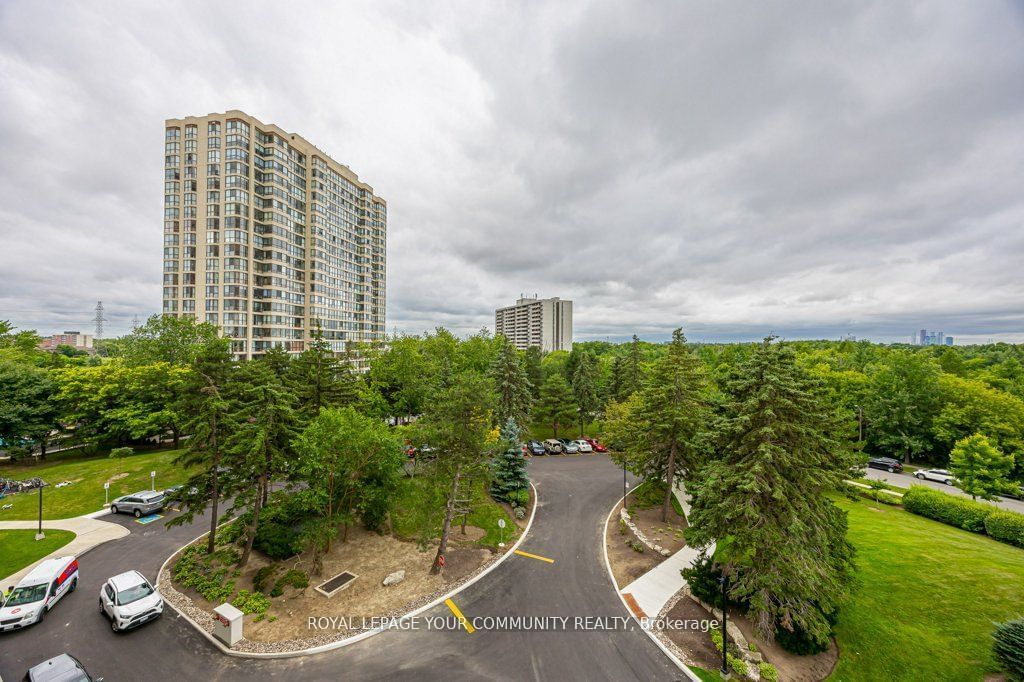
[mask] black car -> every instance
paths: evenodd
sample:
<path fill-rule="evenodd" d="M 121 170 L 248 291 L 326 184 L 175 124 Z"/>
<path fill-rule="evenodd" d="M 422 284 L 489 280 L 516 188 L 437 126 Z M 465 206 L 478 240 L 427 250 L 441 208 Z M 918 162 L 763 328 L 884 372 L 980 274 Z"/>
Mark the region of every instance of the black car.
<path fill-rule="evenodd" d="M 901 462 L 895 459 L 886 457 L 876 457 L 868 460 L 868 467 L 885 470 L 891 473 L 894 472 L 903 472 L 903 466 Z"/>
<path fill-rule="evenodd" d="M 543 444 L 537 441 L 531 440 L 526 445 L 527 451 L 532 455 L 537 456 L 546 454 L 545 448 Z"/>

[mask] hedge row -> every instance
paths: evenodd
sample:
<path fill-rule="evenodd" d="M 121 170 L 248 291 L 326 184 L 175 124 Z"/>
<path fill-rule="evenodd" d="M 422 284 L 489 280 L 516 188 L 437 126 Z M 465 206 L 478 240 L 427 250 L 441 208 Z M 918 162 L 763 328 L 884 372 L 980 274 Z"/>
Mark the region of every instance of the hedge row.
<path fill-rule="evenodd" d="M 903 506 L 907 511 L 976 533 L 986 534 L 997 540 L 1024 548 L 1024 514 L 1001 510 L 996 506 L 949 494 L 923 486 L 912 486 L 903 496 Z"/>

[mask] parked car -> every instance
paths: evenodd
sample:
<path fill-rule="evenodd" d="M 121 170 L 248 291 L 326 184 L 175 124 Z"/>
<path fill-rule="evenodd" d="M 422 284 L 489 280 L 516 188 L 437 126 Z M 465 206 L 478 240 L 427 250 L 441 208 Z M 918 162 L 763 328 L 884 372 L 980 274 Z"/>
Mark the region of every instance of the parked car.
<path fill-rule="evenodd" d="M 13 630 L 40 622 L 44 619 L 48 611 L 64 596 L 77 588 L 79 574 L 76 556 L 64 556 L 43 561 L 26 575 L 10 592 L 0 609 L 0 631 Z"/>
<path fill-rule="evenodd" d="M 601 443 L 596 439 L 590 438 L 584 438 L 585 441 L 590 444 L 594 452 L 603 453 L 608 452 L 607 447 Z"/>
<path fill-rule="evenodd" d="M 585 439 L 579 439 L 571 442 L 577 445 L 579 452 L 584 453 L 592 453 L 593 449 L 592 445 Z"/>
<path fill-rule="evenodd" d="M 162 614 L 164 603 L 158 592 L 140 572 L 132 570 L 112 577 L 101 588 L 99 598 L 99 611 L 109 619 L 112 630 L 116 632 L 131 629 L 157 618 Z"/>
<path fill-rule="evenodd" d="M 127 513 L 133 514 L 136 518 L 158 512 L 164 508 L 165 502 L 165 496 L 163 491 L 142 491 L 137 493 L 120 497 L 114 500 L 109 507 L 112 514 Z"/>
<path fill-rule="evenodd" d="M 543 443 L 547 454 L 564 454 L 564 447 L 561 441 L 554 439 L 546 439 Z"/>
<path fill-rule="evenodd" d="M 868 466 L 873 468 L 882 469 L 891 472 L 903 472 L 903 467 L 902 463 L 895 459 L 886 457 L 876 457 L 868 460 Z"/>
<path fill-rule="evenodd" d="M 537 456 L 546 454 L 546 450 L 543 443 L 536 441 L 532 440 L 527 443 L 527 448 L 530 454 Z"/>
<path fill-rule="evenodd" d="M 914 473 L 915 477 L 921 480 L 929 480 L 941 482 L 947 485 L 953 485 L 955 478 L 948 470 L 942 469 L 923 469 Z"/>
<path fill-rule="evenodd" d="M 563 452 L 566 454 L 576 454 L 580 451 L 575 441 L 568 439 L 558 439 L 563 447 Z"/>
<path fill-rule="evenodd" d="M 25 682 L 102 682 L 103 678 L 92 678 L 79 660 L 69 654 L 65 653 L 40 663 L 28 670 L 23 678 Z"/>

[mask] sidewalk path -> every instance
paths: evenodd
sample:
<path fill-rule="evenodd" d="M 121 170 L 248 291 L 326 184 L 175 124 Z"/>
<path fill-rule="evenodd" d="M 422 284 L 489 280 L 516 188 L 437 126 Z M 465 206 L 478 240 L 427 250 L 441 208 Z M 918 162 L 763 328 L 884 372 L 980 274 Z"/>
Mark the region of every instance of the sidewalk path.
<path fill-rule="evenodd" d="M 57 556 L 80 555 L 103 543 L 128 535 L 130 531 L 128 527 L 83 516 L 74 518 L 43 521 L 43 529 L 56 529 L 74 532 L 76 536 L 71 542 L 10 576 L 0 580 L 0 589 L 4 589 L 15 584 L 34 567 L 44 560 Z M 38 520 L 0 521 L 0 530 L 27 529 L 38 529 Z"/>
<path fill-rule="evenodd" d="M 686 583 L 680 572 L 684 568 L 691 566 L 701 552 L 691 547 L 685 546 L 643 575 L 620 590 L 623 596 L 630 605 L 638 617 L 656 617 L 665 605 Z M 675 485 L 673 492 L 682 507 L 685 517 L 689 517 L 691 506 L 683 485 Z M 713 544 L 708 551 L 713 554 L 714 548 Z"/>

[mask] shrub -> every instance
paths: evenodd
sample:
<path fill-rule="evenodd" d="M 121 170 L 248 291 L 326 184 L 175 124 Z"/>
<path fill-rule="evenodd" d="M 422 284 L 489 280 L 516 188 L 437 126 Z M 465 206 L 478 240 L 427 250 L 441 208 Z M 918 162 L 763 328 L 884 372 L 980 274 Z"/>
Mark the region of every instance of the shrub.
<path fill-rule="evenodd" d="M 745 678 L 748 674 L 749 671 L 747 663 L 741 658 L 728 654 L 726 656 L 729 666 L 734 673 L 741 678 Z"/>
<path fill-rule="evenodd" d="M 304 589 L 308 587 L 309 583 L 308 576 L 303 572 L 293 568 L 278 579 L 270 593 L 270 597 L 277 597 L 282 595 L 285 587 L 290 586 L 297 589 Z"/>
<path fill-rule="evenodd" d="M 767 682 L 778 682 L 778 670 L 771 664 L 767 662 L 762 662 L 758 665 L 761 680 L 765 680 Z"/>
<path fill-rule="evenodd" d="M 903 506 L 907 511 L 973 532 L 985 533 L 985 519 L 998 509 L 994 506 L 978 502 L 962 497 L 951 495 L 922 486 L 912 486 L 903 496 Z"/>
<path fill-rule="evenodd" d="M 261 593 L 266 593 L 271 579 L 278 569 L 278 564 L 270 564 L 259 569 L 255 574 L 253 578 L 253 586 L 255 590 Z"/>
<path fill-rule="evenodd" d="M 792 630 L 779 626 L 776 631 L 775 637 L 779 645 L 786 651 L 799 655 L 813 655 L 825 651 L 829 645 L 828 635 L 822 638 L 815 637 L 802 628 L 794 624 Z M 834 618 L 828 618 L 830 624 L 834 624 Z"/>
<path fill-rule="evenodd" d="M 993 653 L 1004 669 L 1013 677 L 1020 680 L 1024 680 L 1024 617 L 997 625 L 993 637 Z"/>
<path fill-rule="evenodd" d="M 231 603 L 245 614 L 257 614 L 256 620 L 261 621 L 270 605 L 270 603 L 266 596 L 259 592 L 250 592 L 247 590 L 240 590 L 238 594 Z"/>
<path fill-rule="evenodd" d="M 635 552 L 639 553 L 643 553 L 645 550 L 645 546 L 638 540 L 630 540 L 629 545 Z"/>
<path fill-rule="evenodd" d="M 237 553 L 230 551 L 226 553 L 221 550 L 211 555 L 203 554 L 200 546 L 191 546 L 186 549 L 175 564 L 172 573 L 173 579 L 182 585 L 193 589 L 210 603 L 219 603 L 228 600 L 234 591 L 234 580 L 226 580 L 231 569 L 222 564 L 237 562 Z"/>
<path fill-rule="evenodd" d="M 244 527 L 240 521 L 236 520 L 231 522 L 217 530 L 216 543 L 218 545 L 235 543 L 241 539 L 243 535 Z"/>
<path fill-rule="evenodd" d="M 997 540 L 1020 547 L 1024 548 L 1024 514 L 1001 510 L 991 513 L 985 520 L 985 530 L 988 535 Z"/>
<path fill-rule="evenodd" d="M 134 454 L 134 449 L 131 447 L 117 447 L 119 448 L 114 448 L 110 451 L 109 458 L 118 459 L 130 456 Z"/>

